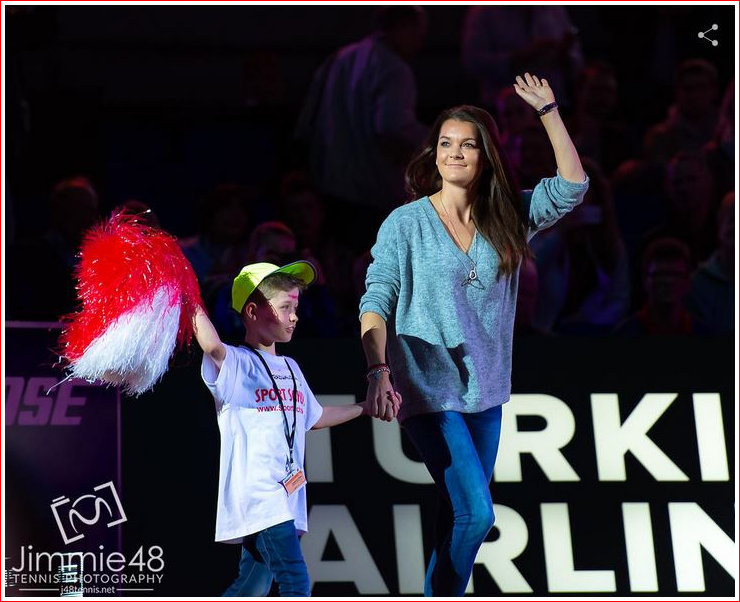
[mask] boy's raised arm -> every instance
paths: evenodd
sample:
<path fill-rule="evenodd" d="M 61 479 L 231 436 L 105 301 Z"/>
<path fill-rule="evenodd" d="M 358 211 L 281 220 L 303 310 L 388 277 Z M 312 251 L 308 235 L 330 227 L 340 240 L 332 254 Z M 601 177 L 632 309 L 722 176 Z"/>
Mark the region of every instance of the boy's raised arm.
<path fill-rule="evenodd" d="M 198 306 L 193 315 L 193 324 L 195 337 L 203 352 L 211 357 L 211 358 L 219 370 L 226 356 L 226 350 L 215 328 L 202 307 Z"/>

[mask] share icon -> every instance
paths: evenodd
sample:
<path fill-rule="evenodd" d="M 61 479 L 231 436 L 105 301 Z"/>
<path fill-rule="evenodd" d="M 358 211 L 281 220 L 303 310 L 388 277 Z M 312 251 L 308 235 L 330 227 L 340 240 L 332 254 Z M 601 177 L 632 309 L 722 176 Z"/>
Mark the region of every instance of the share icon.
<path fill-rule="evenodd" d="M 713 24 L 711 28 L 703 32 L 698 32 L 698 37 L 701 38 L 705 39 L 711 42 L 712 46 L 718 46 L 718 41 L 710 38 L 705 35 L 710 31 L 714 31 L 718 30 L 718 26 L 717 24 Z"/>

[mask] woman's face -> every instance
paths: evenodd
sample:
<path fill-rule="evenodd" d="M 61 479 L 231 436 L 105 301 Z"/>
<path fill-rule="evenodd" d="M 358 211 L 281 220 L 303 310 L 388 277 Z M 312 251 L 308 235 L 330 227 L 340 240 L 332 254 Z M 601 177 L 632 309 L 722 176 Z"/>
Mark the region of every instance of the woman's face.
<path fill-rule="evenodd" d="M 481 170 L 482 163 L 481 156 L 482 151 L 476 126 L 469 122 L 449 119 L 441 125 L 436 151 L 436 164 L 443 181 L 453 185 L 468 188 L 474 184 Z"/>

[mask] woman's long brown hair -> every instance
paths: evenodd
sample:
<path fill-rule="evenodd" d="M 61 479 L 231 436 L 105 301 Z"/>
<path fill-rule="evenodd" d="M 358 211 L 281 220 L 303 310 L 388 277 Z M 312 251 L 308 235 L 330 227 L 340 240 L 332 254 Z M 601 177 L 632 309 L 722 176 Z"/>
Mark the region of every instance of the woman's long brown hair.
<path fill-rule="evenodd" d="M 522 259 L 530 255 L 527 239 L 528 217 L 523 206 L 517 181 L 502 149 L 498 134 L 498 129 L 491 115 L 483 109 L 468 105 L 462 105 L 445 110 L 437 117 L 423 149 L 410 162 L 406 171 L 406 186 L 413 198 L 431 195 L 442 188 L 442 180 L 436 165 L 436 156 L 439 133 L 444 122 L 451 119 L 471 123 L 476 127 L 478 134 L 478 143 L 482 144 L 484 152 L 482 169 L 475 183 L 475 194 L 472 205 L 472 216 L 475 226 L 496 251 L 500 258 L 499 275 L 509 276 L 515 273 Z"/>

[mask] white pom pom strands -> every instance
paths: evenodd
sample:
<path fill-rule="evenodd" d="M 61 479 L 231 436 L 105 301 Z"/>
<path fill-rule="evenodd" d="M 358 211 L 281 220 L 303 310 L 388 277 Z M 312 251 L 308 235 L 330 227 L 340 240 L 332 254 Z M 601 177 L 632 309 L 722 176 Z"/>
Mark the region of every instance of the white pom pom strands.
<path fill-rule="evenodd" d="M 175 350 L 187 346 L 193 335 L 192 315 L 196 308 L 203 305 L 197 280 L 192 267 L 184 256 L 175 238 L 164 231 L 147 226 L 130 215 L 115 212 L 107 222 L 96 225 L 85 234 L 79 253 L 80 260 L 75 270 L 80 308 L 74 313 L 61 318 L 67 324 L 59 336 L 59 358 L 67 365 L 70 376 L 121 386 L 125 393 L 138 395 L 153 387 L 168 369 L 168 362 Z"/>
<path fill-rule="evenodd" d="M 91 343 L 80 357 L 70 365 L 70 375 L 90 381 L 102 381 L 109 384 L 121 386 L 126 394 L 139 395 L 153 387 L 168 369 L 168 362 L 174 348 L 178 331 L 181 305 L 178 292 L 164 287 L 158 289 L 151 300 L 141 302 L 132 310 L 120 315 Z"/>

